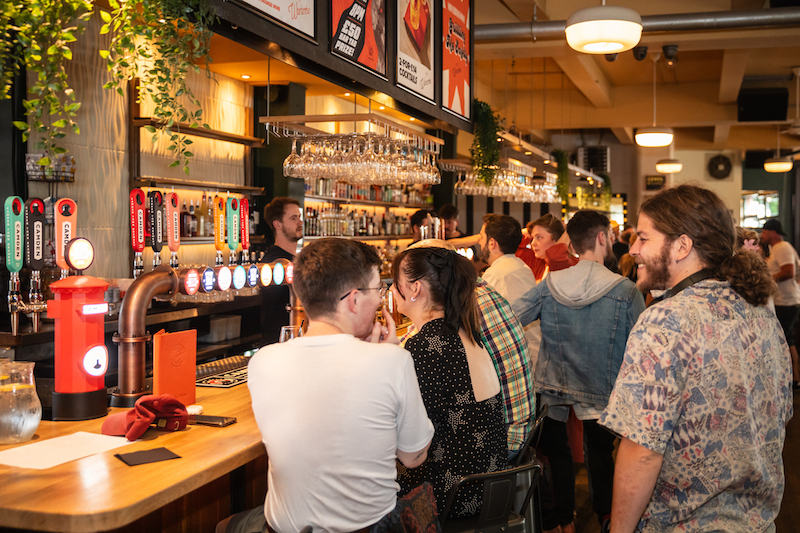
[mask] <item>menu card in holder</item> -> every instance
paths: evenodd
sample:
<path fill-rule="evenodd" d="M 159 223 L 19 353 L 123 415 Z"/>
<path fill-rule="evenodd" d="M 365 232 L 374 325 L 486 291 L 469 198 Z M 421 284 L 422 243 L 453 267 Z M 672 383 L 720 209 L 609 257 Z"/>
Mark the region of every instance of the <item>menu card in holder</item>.
<path fill-rule="evenodd" d="M 196 365 L 197 331 L 193 329 L 169 334 L 162 330 L 153 335 L 153 356 L 154 360 L 153 381 L 153 395 L 170 394 L 185 405 L 194 404 L 196 399 Z"/>

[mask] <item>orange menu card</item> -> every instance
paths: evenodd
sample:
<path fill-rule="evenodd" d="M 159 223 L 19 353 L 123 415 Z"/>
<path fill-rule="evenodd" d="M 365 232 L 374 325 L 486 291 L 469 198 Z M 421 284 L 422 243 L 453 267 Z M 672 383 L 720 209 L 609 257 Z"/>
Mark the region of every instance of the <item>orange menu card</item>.
<path fill-rule="evenodd" d="M 153 395 L 169 394 L 173 396 L 185 405 L 194 404 L 196 399 L 196 362 L 197 330 L 192 330 L 170 333 L 161 330 L 153 336 L 154 365 L 153 370 Z"/>

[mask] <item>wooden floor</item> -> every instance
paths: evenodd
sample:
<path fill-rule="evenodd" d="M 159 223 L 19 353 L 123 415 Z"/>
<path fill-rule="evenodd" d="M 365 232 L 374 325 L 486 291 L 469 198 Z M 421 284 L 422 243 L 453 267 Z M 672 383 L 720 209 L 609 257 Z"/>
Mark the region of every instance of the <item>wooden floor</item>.
<path fill-rule="evenodd" d="M 800 390 L 794 398 L 794 416 L 787 426 L 787 432 L 783 456 L 784 460 L 786 480 L 786 487 L 780 513 L 776 521 L 776 528 L 778 533 L 787 533 L 800 532 Z M 597 518 L 592 511 L 585 466 L 581 464 L 576 466 L 576 515 L 575 524 L 577 533 L 599 533 L 600 529 Z"/>

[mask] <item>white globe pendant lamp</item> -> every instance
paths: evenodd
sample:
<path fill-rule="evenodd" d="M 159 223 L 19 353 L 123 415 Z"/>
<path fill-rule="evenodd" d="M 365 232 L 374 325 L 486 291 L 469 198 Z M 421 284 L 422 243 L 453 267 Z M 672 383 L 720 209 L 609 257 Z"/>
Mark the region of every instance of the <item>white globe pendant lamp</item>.
<path fill-rule="evenodd" d="M 683 164 L 679 160 L 675 159 L 662 159 L 657 162 L 655 167 L 657 172 L 664 174 L 672 174 L 681 172 Z"/>
<path fill-rule="evenodd" d="M 657 106 L 656 93 L 656 64 L 660 57 L 660 53 L 656 53 L 652 58 L 653 64 L 653 126 L 648 128 L 638 128 L 635 133 L 635 140 L 638 145 L 644 147 L 663 147 L 672 144 L 674 137 L 674 131 L 670 128 L 662 128 L 656 127 L 656 110 Z"/>
<path fill-rule="evenodd" d="M 566 24 L 566 38 L 569 46 L 576 51 L 589 54 L 607 54 L 623 52 L 632 49 L 640 42 L 642 30 L 642 23 L 640 15 L 632 9 L 614 6 L 606 6 L 603 0 L 603 5 L 579 10 L 569 17 Z"/>

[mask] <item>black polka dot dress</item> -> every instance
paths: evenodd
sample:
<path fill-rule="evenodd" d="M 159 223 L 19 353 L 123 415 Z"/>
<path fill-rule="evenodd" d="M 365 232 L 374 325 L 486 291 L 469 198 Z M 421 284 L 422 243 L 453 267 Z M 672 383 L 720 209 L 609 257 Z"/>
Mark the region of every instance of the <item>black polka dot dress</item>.
<path fill-rule="evenodd" d="M 435 430 L 427 460 L 418 468 L 408 469 L 398 462 L 398 479 L 403 494 L 427 480 L 432 483 L 440 512 L 449 489 L 463 475 L 503 470 L 507 465 L 507 441 L 501 394 L 477 403 L 474 396 L 465 349 L 458 334 L 446 328 L 444 319 L 436 319 L 425 324 L 420 331 L 408 340 L 405 346 L 413 358 L 423 400 Z M 479 513 L 481 502 L 481 485 L 460 491 L 450 516 L 459 518 Z"/>

